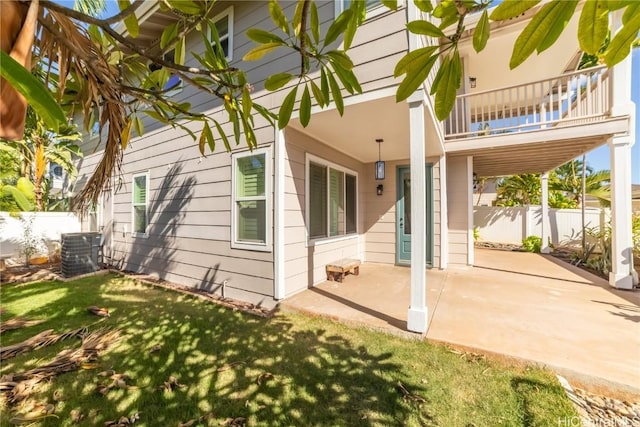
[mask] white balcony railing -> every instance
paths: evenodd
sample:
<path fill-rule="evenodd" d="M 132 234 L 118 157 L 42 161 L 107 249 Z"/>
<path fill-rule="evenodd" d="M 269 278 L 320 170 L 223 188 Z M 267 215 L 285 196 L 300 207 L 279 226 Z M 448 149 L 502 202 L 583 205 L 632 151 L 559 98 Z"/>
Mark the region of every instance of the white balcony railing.
<path fill-rule="evenodd" d="M 576 125 L 601 120 L 609 115 L 611 107 L 611 81 L 609 72 L 604 66 L 600 66 L 565 74 L 548 79 L 529 83 L 461 95 L 457 97 L 455 106 L 449 118 L 445 123 L 445 140 L 480 137 L 507 133 L 529 131 L 567 125 Z"/>

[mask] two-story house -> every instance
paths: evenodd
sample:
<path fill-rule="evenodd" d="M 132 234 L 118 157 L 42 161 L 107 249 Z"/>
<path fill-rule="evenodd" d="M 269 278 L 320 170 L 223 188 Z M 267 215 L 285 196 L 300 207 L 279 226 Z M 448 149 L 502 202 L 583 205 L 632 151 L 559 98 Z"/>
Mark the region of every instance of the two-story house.
<path fill-rule="evenodd" d="M 407 102 L 395 103 L 395 93 L 400 81 L 392 76 L 395 64 L 410 50 L 439 41 L 407 33 L 405 24 L 419 17 L 419 11 L 407 0 L 393 12 L 376 2 L 370 2 L 365 24 L 359 29 L 350 52 L 363 93 L 345 98 L 345 116 L 340 117 L 335 108 L 313 109 L 310 126 L 302 127 L 295 116 L 287 128 L 280 131 L 264 123 L 255 123 L 260 148 L 250 151 L 242 144 L 229 153 L 222 150 L 202 158 L 190 137 L 183 131 L 147 121 L 144 136 L 133 139 L 124 154 L 122 177 L 115 177 L 116 190 L 105 194 L 94 218 L 106 235 L 105 251 L 120 268 L 153 275 L 175 283 L 209 290 L 225 296 L 268 306 L 326 280 L 325 265 L 340 258 L 356 258 L 368 263 L 409 266 L 412 277 L 407 329 L 423 333 L 427 327 L 425 268 L 463 268 L 474 264 L 473 229 L 473 199 L 474 177 L 548 171 L 598 146 L 610 144 L 612 161 L 613 270 L 610 285 L 627 289 L 632 287 L 630 212 L 630 148 L 633 143 L 633 105 L 630 100 L 630 59 L 609 70 L 600 67 L 576 72 L 580 54 L 576 37 L 577 15 L 554 46 L 510 72 L 508 62 L 515 39 L 534 11 L 508 22 L 492 24 L 489 46 L 479 55 L 472 50 L 470 29 L 461 43 L 465 80 L 450 118 L 442 123 L 435 118 L 430 87 L 435 71 Z M 287 90 L 268 92 L 263 89 L 264 79 L 275 72 L 295 72 L 300 60 L 290 53 L 278 51 L 255 63 L 240 63 L 242 56 L 254 46 L 244 34 L 250 28 L 275 29 L 264 1 L 232 1 L 219 3 L 215 18 L 229 60 L 247 70 L 258 103 L 277 110 Z M 147 6 L 140 11 L 141 35 L 136 42 L 152 46 L 172 19 L 172 14 Z M 214 97 L 178 87 L 174 96 L 215 117 L 222 108 Z M 341 10 L 346 0 L 318 2 L 320 21 L 325 30 Z M 78 185 L 90 175 L 101 153 L 88 150 L 96 139 L 87 140 Z M 188 40 L 188 51 L 202 51 L 197 35 Z M 296 4 L 284 1 L 285 14 L 292 15 Z M 384 161 L 384 171 L 375 172 L 378 160 Z"/>

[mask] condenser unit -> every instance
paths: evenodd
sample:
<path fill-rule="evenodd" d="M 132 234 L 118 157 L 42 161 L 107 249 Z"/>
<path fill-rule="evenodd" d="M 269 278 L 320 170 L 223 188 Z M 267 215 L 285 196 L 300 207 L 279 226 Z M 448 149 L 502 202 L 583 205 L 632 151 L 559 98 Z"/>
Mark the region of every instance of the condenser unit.
<path fill-rule="evenodd" d="M 70 277 L 97 271 L 101 262 L 102 246 L 102 234 L 95 232 L 87 232 L 83 233 L 72 233 L 62 234 L 61 239 L 61 269 L 64 277 Z"/>

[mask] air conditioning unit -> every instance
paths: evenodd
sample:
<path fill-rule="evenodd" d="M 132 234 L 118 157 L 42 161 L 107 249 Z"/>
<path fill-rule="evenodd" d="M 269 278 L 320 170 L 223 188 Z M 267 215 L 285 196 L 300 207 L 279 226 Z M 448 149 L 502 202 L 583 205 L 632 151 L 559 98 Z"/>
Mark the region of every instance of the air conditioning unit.
<path fill-rule="evenodd" d="M 97 271 L 101 263 L 103 238 L 101 233 L 91 232 L 85 233 L 70 233 L 62 234 L 61 239 L 61 269 L 63 277 L 71 277 Z"/>

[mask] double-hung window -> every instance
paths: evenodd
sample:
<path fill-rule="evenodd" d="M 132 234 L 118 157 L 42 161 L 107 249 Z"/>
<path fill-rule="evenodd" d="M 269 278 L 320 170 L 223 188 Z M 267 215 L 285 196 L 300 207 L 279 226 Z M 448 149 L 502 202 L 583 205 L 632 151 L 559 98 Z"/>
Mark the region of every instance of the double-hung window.
<path fill-rule="evenodd" d="M 308 176 L 307 201 L 307 222 L 309 230 L 309 237 L 311 240 L 348 235 L 357 233 L 357 174 L 341 166 L 335 165 L 313 156 L 308 156 L 307 167 Z"/>
<path fill-rule="evenodd" d="M 228 61 L 232 61 L 233 51 L 233 6 L 230 6 L 220 13 L 213 17 L 212 21 L 214 22 L 217 32 L 221 47 Z M 214 39 L 213 35 L 211 35 L 209 40 L 213 41 Z"/>
<path fill-rule="evenodd" d="M 149 175 L 146 171 L 145 173 L 137 174 L 133 176 L 132 191 L 132 232 L 136 235 L 145 236 L 147 232 L 148 222 L 148 199 L 149 179 Z"/>
<path fill-rule="evenodd" d="M 271 242 L 271 222 L 270 218 L 271 200 L 270 182 L 271 178 L 271 158 L 269 149 L 259 149 L 254 151 L 234 154 L 232 160 L 233 165 L 232 174 L 233 191 L 232 224 L 232 247 L 242 249 L 269 251 Z"/>

